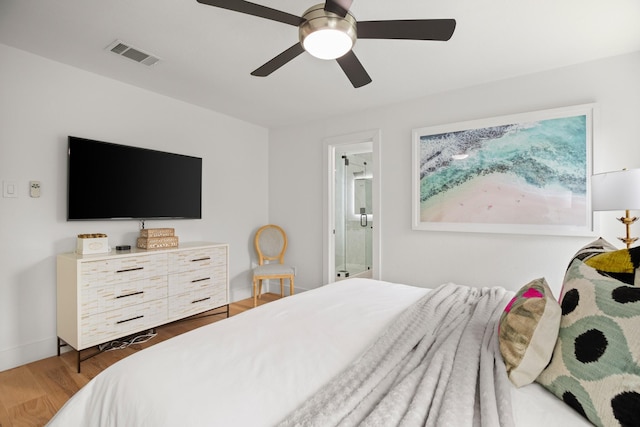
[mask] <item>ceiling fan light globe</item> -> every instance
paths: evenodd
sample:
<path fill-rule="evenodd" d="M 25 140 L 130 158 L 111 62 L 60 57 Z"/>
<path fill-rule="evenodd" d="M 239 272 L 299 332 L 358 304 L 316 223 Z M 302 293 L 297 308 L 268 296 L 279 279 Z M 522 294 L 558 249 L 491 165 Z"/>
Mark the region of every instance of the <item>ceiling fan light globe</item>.
<path fill-rule="evenodd" d="M 320 59 L 329 60 L 339 58 L 351 50 L 353 46 L 353 40 L 349 35 L 340 30 L 332 29 L 322 29 L 314 32 L 305 37 L 303 44 L 304 49 L 313 56 Z"/>
<path fill-rule="evenodd" d="M 311 7 L 302 16 L 303 21 L 299 27 L 299 40 L 304 49 L 315 57 L 322 59 L 335 59 L 342 56 L 351 50 L 357 38 L 357 23 L 354 17 L 348 12 L 344 17 L 324 10 L 325 3 L 321 3 Z"/>

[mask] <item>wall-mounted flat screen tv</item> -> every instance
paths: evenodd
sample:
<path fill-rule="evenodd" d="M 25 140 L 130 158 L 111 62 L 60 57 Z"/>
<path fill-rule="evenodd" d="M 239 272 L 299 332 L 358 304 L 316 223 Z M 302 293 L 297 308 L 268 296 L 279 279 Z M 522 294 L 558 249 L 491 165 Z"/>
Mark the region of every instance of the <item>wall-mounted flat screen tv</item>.
<path fill-rule="evenodd" d="M 68 179 L 67 220 L 146 219 L 201 219 L 202 168 L 202 158 L 68 136 Z"/>

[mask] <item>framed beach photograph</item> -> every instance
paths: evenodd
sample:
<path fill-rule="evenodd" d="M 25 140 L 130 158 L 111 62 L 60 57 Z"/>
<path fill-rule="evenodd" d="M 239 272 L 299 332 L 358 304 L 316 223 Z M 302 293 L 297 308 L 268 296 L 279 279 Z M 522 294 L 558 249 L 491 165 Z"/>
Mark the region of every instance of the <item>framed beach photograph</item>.
<path fill-rule="evenodd" d="M 594 103 L 569 107 L 421 128 L 413 130 L 413 230 L 590 236 L 595 234 L 590 198 L 590 177 L 592 173 L 592 152 Z"/>

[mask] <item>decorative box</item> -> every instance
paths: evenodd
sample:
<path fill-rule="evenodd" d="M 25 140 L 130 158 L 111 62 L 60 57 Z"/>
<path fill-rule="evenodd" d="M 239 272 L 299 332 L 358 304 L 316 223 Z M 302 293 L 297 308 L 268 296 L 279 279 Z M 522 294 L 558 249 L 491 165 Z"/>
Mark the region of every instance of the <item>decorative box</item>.
<path fill-rule="evenodd" d="M 105 253 L 109 252 L 108 238 L 106 234 L 100 233 L 95 233 L 91 234 L 79 234 L 77 237 L 77 242 L 76 253 L 81 254 L 92 254 Z"/>
<path fill-rule="evenodd" d="M 166 236 L 164 237 L 137 237 L 137 247 L 143 249 L 158 249 L 178 247 L 178 236 Z"/>
<path fill-rule="evenodd" d="M 163 237 L 170 237 L 175 236 L 174 228 L 152 228 L 150 229 L 144 229 L 140 230 L 140 237 L 146 238 Z"/>

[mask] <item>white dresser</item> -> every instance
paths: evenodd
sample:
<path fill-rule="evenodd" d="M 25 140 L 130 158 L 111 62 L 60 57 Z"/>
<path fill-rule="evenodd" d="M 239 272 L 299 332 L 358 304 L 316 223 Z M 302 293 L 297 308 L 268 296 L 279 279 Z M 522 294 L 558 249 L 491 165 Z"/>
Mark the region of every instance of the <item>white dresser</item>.
<path fill-rule="evenodd" d="M 177 248 L 158 250 L 133 249 L 129 251 L 94 255 L 81 255 L 74 253 L 59 254 L 57 258 L 57 334 L 60 346 L 67 344 L 78 351 L 78 371 L 80 371 L 80 351 L 97 345 L 200 313 L 225 306 L 227 317 L 229 298 L 228 262 L 228 244 L 200 242 L 182 244 Z"/>

